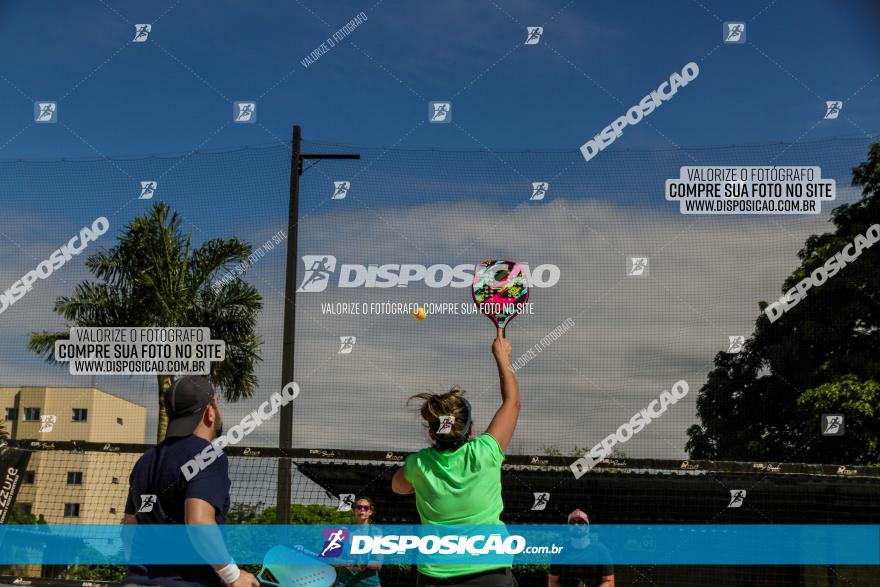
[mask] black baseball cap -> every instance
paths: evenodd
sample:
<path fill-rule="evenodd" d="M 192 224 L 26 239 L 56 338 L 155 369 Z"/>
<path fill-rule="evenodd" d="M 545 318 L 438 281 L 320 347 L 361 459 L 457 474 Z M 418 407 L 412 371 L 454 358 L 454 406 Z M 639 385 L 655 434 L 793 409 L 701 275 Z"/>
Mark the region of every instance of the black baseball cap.
<path fill-rule="evenodd" d="M 215 396 L 213 386 L 206 378 L 194 375 L 190 375 L 178 378 L 166 392 L 163 399 L 169 419 L 166 436 L 188 436 L 192 434 L 200 421 L 206 407 L 211 403 Z"/>

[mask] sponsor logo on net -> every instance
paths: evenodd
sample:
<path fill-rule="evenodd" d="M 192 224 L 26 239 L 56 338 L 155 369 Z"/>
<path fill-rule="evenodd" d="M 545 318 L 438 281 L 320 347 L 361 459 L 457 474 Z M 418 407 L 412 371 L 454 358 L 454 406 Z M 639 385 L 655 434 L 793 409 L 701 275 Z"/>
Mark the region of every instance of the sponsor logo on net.
<path fill-rule="evenodd" d="M 186 480 L 190 480 L 216 460 L 225 446 L 232 446 L 238 444 L 243 438 L 251 433 L 264 422 L 276 414 L 280 408 L 286 405 L 298 396 L 301 388 L 294 382 L 290 382 L 279 392 L 275 392 L 255 410 L 248 414 L 237 424 L 231 427 L 227 433 L 220 436 L 207 446 L 197 455 L 181 466 L 181 470 Z"/>
<path fill-rule="evenodd" d="M 343 552 L 345 540 L 351 538 L 350 555 L 404 555 L 412 551 L 427 555 L 503 555 L 560 553 L 564 547 L 553 544 L 549 546 L 528 546 L 525 538 L 521 535 L 479 534 L 471 536 L 459 535 L 393 535 L 379 536 L 357 535 L 350 536 L 346 528 L 324 530 L 325 538 L 320 556 L 325 558 L 338 557 Z"/>
<path fill-rule="evenodd" d="M 696 63 L 690 62 L 684 66 L 680 73 L 672 73 L 668 81 L 664 81 L 658 88 L 642 98 L 638 105 L 631 107 L 626 113 L 618 118 L 596 135 L 581 146 L 580 150 L 586 161 L 590 161 L 595 156 L 610 145 L 623 134 L 623 129 L 628 125 L 634 126 L 677 93 L 678 89 L 684 87 L 699 75 L 699 68 Z"/>
<path fill-rule="evenodd" d="M 453 267 L 446 264 L 436 264 L 428 266 L 417 264 L 386 264 L 380 265 L 340 264 L 337 271 L 337 258 L 331 255 L 304 255 L 302 259 L 305 269 L 305 274 L 297 292 L 320 292 L 325 290 L 330 282 L 333 274 L 337 274 L 337 288 L 353 288 L 357 287 L 378 288 L 405 287 L 412 283 L 423 283 L 431 288 L 452 287 L 464 288 L 472 286 L 475 264 L 460 264 Z M 551 287 L 558 282 L 560 275 L 559 267 L 552 264 L 541 264 L 530 270 L 528 264 L 522 263 L 526 278 L 532 287 Z"/>
<path fill-rule="evenodd" d="M 10 511 L 12 503 L 12 498 L 16 491 L 15 490 L 20 483 L 21 477 L 20 471 L 14 467 L 8 467 L 2 486 L 0 486 L 0 524 L 5 523 L 6 517 Z"/>
<path fill-rule="evenodd" d="M 73 237 L 64 245 L 52 253 L 48 259 L 38 264 L 36 268 L 28 272 L 20 279 L 14 282 L 10 287 L 0 294 L 0 314 L 30 291 L 37 279 L 46 279 L 74 257 L 84 251 L 90 243 L 95 241 L 109 230 L 110 225 L 108 219 L 102 216 L 94 220 L 91 227 L 83 227 L 78 234 Z"/>
<path fill-rule="evenodd" d="M 813 270 L 811 274 L 804 278 L 777 300 L 767 305 L 764 311 L 771 323 L 775 322 L 786 312 L 792 309 L 807 295 L 807 291 L 812 287 L 818 287 L 824 284 L 827 280 L 835 275 L 849 263 L 855 261 L 860 255 L 863 250 L 869 248 L 880 239 L 880 224 L 874 224 L 868 228 L 864 235 L 858 234 L 852 243 L 847 244 L 843 249 L 827 259 L 824 264 Z"/>
<path fill-rule="evenodd" d="M 611 453 L 615 445 L 625 443 L 654 420 L 663 415 L 669 407 L 673 405 L 686 396 L 689 390 L 688 382 L 679 379 L 672 387 L 671 391 L 663 391 L 658 399 L 652 400 L 646 408 L 641 410 L 632 416 L 629 421 L 621 425 L 614 433 L 610 434 L 591 449 L 589 453 L 573 462 L 570 467 L 575 477 L 579 478 L 600 463 Z"/>
<path fill-rule="evenodd" d="M 309 455 L 312 455 L 320 457 L 333 458 L 337 457 L 335 451 L 322 449 L 309 449 Z"/>

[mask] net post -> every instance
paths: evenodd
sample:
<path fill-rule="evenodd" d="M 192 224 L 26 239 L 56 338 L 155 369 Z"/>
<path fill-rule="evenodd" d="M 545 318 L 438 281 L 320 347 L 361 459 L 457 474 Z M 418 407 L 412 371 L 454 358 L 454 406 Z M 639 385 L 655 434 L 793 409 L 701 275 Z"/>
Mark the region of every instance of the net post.
<path fill-rule="evenodd" d="M 297 249 L 298 240 L 297 232 L 301 143 L 301 126 L 293 125 L 292 140 L 288 219 L 287 228 L 287 244 L 285 294 L 283 318 L 283 337 L 281 371 L 281 387 L 293 381 L 294 337 L 295 330 Z M 288 524 L 291 499 L 291 458 L 282 455 L 278 462 L 278 473 L 276 515 L 276 524 Z M 280 410 L 279 447 L 283 451 L 292 447 L 292 403 L 287 403 Z"/>

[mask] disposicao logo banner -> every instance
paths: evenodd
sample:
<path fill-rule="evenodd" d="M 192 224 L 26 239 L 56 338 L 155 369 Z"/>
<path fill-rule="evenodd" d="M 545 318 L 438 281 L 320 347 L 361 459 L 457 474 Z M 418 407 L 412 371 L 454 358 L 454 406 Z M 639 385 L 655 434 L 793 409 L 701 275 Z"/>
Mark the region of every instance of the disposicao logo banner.
<path fill-rule="evenodd" d="M 576 525 L 480 526 L 400 525 L 364 526 L 266 525 L 183 526 L 179 525 L 6 525 L 0 526 L 0 564 L 230 564 L 261 564 L 268 552 L 291 551 L 289 564 L 303 564 L 303 560 L 327 564 L 346 564 L 350 557 L 380 557 L 381 564 L 549 564 L 597 564 L 597 554 L 607 552 L 615 564 L 644 565 L 758 565 L 781 564 L 804 565 L 880 565 L 880 524 L 853 525 L 591 525 L 586 542 L 583 530 Z M 193 545 L 216 539 L 219 530 L 229 554 L 199 554 Z M 131 544 L 130 557 L 122 545 Z"/>

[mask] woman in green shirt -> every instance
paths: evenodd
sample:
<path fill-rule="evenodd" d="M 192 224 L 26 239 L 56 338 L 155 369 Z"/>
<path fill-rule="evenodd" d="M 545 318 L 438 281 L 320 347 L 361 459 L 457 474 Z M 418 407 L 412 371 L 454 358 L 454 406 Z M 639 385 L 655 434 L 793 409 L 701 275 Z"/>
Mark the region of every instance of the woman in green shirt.
<path fill-rule="evenodd" d="M 464 390 L 456 388 L 442 394 L 421 393 L 409 398 L 423 400 L 420 412 L 435 445 L 408 456 L 402 468 L 395 472 L 392 481 L 393 492 L 400 494 L 415 494 L 416 504 L 422 524 L 473 525 L 501 525 L 500 515 L 503 510 L 501 491 L 501 465 L 505 457 L 504 451 L 512 438 L 520 411 L 520 391 L 510 361 L 512 347 L 500 328 L 491 347 L 499 375 L 502 402 L 485 433 L 472 439 L 472 416 L 470 403 L 463 397 Z M 511 564 L 455 565 L 420 564 L 417 586 L 430 587 L 437 585 L 515 587 L 517 583 L 511 572 Z"/>

